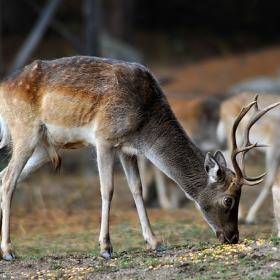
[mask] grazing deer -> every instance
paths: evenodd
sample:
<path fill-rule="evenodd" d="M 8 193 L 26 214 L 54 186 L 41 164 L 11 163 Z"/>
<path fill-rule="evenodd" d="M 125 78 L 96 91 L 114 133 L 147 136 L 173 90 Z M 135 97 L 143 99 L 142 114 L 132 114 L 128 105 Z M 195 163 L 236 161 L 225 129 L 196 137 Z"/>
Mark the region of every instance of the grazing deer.
<path fill-rule="evenodd" d="M 278 169 L 278 172 L 275 180 L 272 187 L 273 202 L 274 216 L 276 221 L 276 225 L 278 230 L 277 236 L 280 237 L 280 169 Z"/>
<path fill-rule="evenodd" d="M 255 202 L 250 208 L 245 220 L 248 224 L 255 222 L 256 216 L 259 209 L 268 195 L 275 178 L 277 172 L 280 155 L 280 144 L 278 140 L 280 137 L 279 124 L 280 126 L 280 113 L 278 107 L 277 110 L 273 110 L 269 112 L 258 122 L 254 126 L 250 132 L 250 137 L 252 141 L 256 141 L 261 138 L 263 142 L 270 144 L 270 149 L 260 149 L 260 151 L 265 153 L 265 162 L 267 171 L 267 175 L 261 192 Z M 218 138 L 222 141 L 226 138 L 228 143 L 228 149 L 231 150 L 231 128 L 236 115 L 241 109 L 244 104 L 253 98 L 255 94 L 250 92 L 245 92 L 245 93 L 235 96 L 223 102 L 222 101 L 220 112 L 220 122 L 218 126 L 217 133 Z M 261 94 L 258 99 L 259 106 L 264 107 L 273 102 L 280 102 L 280 96 L 269 94 Z M 246 125 L 246 118 L 250 118 L 251 114 L 249 111 L 248 113 L 240 123 L 237 133 L 237 141 L 239 144 L 242 139 L 242 132 Z M 243 211 L 239 211 L 239 218 L 244 220 Z M 239 209 L 242 210 L 243 207 Z"/>
<path fill-rule="evenodd" d="M 160 243 L 154 234 L 149 221 L 142 196 L 141 183 L 137 163 L 137 154 L 142 153 L 155 165 L 178 184 L 189 198 L 197 202 L 206 220 L 212 228 L 220 242 L 236 243 L 238 239 L 238 208 L 242 184 L 255 185 L 262 181 L 263 175 L 256 178 L 247 177 L 243 168 L 243 161 L 239 167 L 236 158 L 237 154 L 243 155 L 258 144 L 251 145 L 247 139 L 244 147 L 238 148 L 233 135 L 233 146 L 232 159 L 236 174 L 227 168 L 223 155 L 218 151 L 213 157 L 209 152 L 205 155 L 189 138 L 174 115 L 166 98 L 156 80 L 146 68 L 138 64 L 124 62 L 115 60 L 91 57 L 78 56 L 48 61 L 36 61 L 5 79 L 0 85 L 1 147 L 12 144 L 12 156 L 7 168 L 0 173 L 2 199 L 1 203 L 2 215 L 2 238 L 1 247 L 4 260 L 15 259 L 15 252 L 11 244 L 10 233 L 10 219 L 11 203 L 16 184 L 45 163 L 51 161 L 57 170 L 60 165 L 61 159 L 59 155 L 59 149 L 75 149 L 95 145 L 97 152 L 97 161 L 100 179 L 102 204 L 101 226 L 99 238 L 100 254 L 103 258 L 112 258 L 113 248 L 110 240 L 109 227 L 109 216 L 111 201 L 113 194 L 113 176 L 114 156 L 118 153 L 132 193 L 140 219 L 144 240 L 156 251 L 166 250 Z M 245 139 L 249 138 L 249 127 L 266 112 L 279 104 L 275 104 L 261 111 L 257 109 L 257 99 L 242 110 L 233 127 L 234 135 L 239 122 L 253 105 L 256 111 L 245 132 Z"/>
<path fill-rule="evenodd" d="M 220 144 L 217 139 L 216 133 L 216 129 L 220 118 L 219 113 L 220 107 L 220 103 L 217 99 L 210 97 L 167 96 L 167 98 L 172 110 L 175 114 L 180 123 L 190 138 L 204 151 L 213 151 L 217 150 Z M 139 168 L 143 191 L 143 197 L 145 201 L 151 200 L 149 189 L 149 187 L 154 180 L 159 206 L 165 209 L 178 208 L 181 202 L 187 200 L 187 199 L 181 190 L 159 170 L 154 166 L 148 167 L 146 158 L 142 155 L 138 157 Z M 147 172 L 148 168 L 151 172 Z"/>

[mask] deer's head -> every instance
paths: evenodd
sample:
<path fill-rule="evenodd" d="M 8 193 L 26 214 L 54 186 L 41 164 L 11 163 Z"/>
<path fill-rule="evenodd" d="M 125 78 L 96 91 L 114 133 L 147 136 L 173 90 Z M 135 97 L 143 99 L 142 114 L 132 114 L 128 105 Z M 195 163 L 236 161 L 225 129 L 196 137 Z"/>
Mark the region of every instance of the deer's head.
<path fill-rule="evenodd" d="M 262 110 L 259 110 L 257 103 L 258 96 L 256 94 L 254 101 L 245 107 L 244 106 L 233 124 L 232 133 L 232 146 L 231 159 L 234 170 L 234 172 L 227 168 L 225 160 L 221 152 L 218 151 L 213 157 L 210 153 L 206 154 L 204 167 L 208 175 L 208 183 L 206 187 L 200 191 L 197 200 L 203 215 L 214 231 L 218 239 L 223 243 L 237 243 L 239 238 L 238 225 L 238 209 L 241 193 L 242 185 L 252 186 L 261 183 L 266 173 L 265 173 L 257 177 L 248 177 L 245 172 L 244 157 L 248 151 L 256 147 L 265 147 L 267 145 L 251 144 L 249 140 L 249 132 L 254 123 L 268 111 L 273 108 L 279 105 L 280 103 L 276 103 L 269 106 Z M 254 106 L 254 112 L 245 129 L 243 139 L 243 144 L 241 148 L 238 148 L 236 142 L 236 131 L 239 123 L 246 114 Z"/>

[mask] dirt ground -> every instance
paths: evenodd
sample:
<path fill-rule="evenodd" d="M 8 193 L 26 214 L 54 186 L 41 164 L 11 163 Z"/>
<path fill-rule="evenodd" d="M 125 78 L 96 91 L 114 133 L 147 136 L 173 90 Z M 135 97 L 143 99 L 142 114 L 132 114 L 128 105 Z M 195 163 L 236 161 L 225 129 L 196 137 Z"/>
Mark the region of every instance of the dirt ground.
<path fill-rule="evenodd" d="M 170 250 L 164 253 L 159 253 L 148 251 L 142 251 L 125 253 L 125 259 L 133 259 L 133 264 L 129 267 L 120 267 L 119 263 L 122 258 L 124 253 L 117 256 L 116 260 L 109 260 L 105 261 L 97 257 L 92 257 L 76 254 L 69 254 L 62 256 L 53 256 L 43 257 L 37 260 L 17 261 L 10 263 L 1 263 L 1 267 L 2 279 L 190 279 L 194 278 L 199 279 L 279 279 L 280 275 L 279 270 L 275 271 L 275 267 L 279 266 L 280 256 L 279 246 L 278 248 L 267 243 L 261 246 L 256 244 L 251 245 L 250 256 L 245 253 L 238 253 L 236 259 L 239 261 L 235 264 L 227 264 L 227 270 L 232 272 L 227 274 L 222 268 L 217 269 L 217 264 L 214 262 L 195 264 L 190 261 L 177 262 L 178 258 L 186 256 L 192 252 L 196 252 L 195 248 L 191 246 L 182 249 Z M 145 265 L 146 259 L 157 259 L 162 260 L 162 264 L 157 266 Z M 217 259 L 216 262 L 222 263 L 221 259 Z M 238 264 L 242 259 L 243 265 Z"/>
<path fill-rule="evenodd" d="M 118 242 L 118 238 L 114 235 L 120 228 L 126 236 L 120 241 L 123 246 L 119 248 L 114 243 L 116 251 L 112 260 L 104 260 L 96 253 L 100 215 L 98 210 L 86 210 L 69 214 L 61 210 L 32 213 L 20 212 L 13 216 L 12 223 L 13 240 L 17 240 L 16 247 L 19 253 L 19 258 L 10 262 L 0 260 L 0 274 L 3 279 L 279 279 L 280 275 L 279 265 L 280 261 L 280 251 L 279 240 L 272 238 L 272 217 L 267 212 L 267 221 L 256 225 L 240 225 L 240 244 L 221 246 L 214 237 L 214 233 L 209 229 L 199 213 L 193 206 L 188 209 L 166 210 L 158 209 L 148 209 L 149 214 L 152 224 L 165 223 L 165 228 L 159 229 L 156 225 L 156 233 L 159 238 L 170 238 L 169 242 L 165 243 L 168 251 L 159 253 L 145 248 L 143 241 L 135 241 L 141 238 L 140 225 L 136 222 L 138 218 L 135 209 L 126 210 L 112 209 L 112 215 L 111 232 L 114 240 Z M 68 238 L 69 233 L 78 235 L 84 232 L 87 237 L 89 246 L 93 248 L 94 253 L 79 252 L 79 248 L 72 247 L 74 251 L 51 254 L 44 252 L 40 255 L 33 254 L 23 258 L 24 252 L 20 251 L 32 246 L 37 247 L 42 244 L 31 244 L 43 230 L 45 235 L 37 240 L 44 243 L 48 239 L 48 246 L 61 242 L 60 238 Z M 188 235 L 188 231 L 182 231 L 178 234 L 176 228 L 180 227 L 183 222 L 186 229 L 197 229 L 192 234 Z M 130 241 L 131 248 L 124 249 Z M 132 231 L 138 231 L 136 239 Z M 69 238 L 70 242 L 78 242 Z M 22 229 L 18 226 L 22 223 Z"/>

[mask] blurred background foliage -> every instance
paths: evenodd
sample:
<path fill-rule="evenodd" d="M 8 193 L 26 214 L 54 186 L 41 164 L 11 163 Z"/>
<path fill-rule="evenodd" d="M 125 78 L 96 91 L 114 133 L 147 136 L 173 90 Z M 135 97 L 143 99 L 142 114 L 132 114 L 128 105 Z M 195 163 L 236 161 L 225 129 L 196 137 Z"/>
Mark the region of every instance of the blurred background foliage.
<path fill-rule="evenodd" d="M 50 59 L 81 54 L 110 57 L 142 63 L 148 67 L 164 85 L 174 73 L 179 73 L 180 69 L 211 59 L 227 58 L 236 55 L 242 55 L 272 47 L 278 49 L 280 40 L 277 28 L 279 24 L 279 10 L 280 2 L 276 1 L 254 0 L 201 0 L 197 1 L 175 0 L 37 0 L 0 0 L 0 78 L 2 79 L 16 69 L 22 67 L 36 59 Z M 95 151 L 90 150 L 63 153 L 62 174 L 72 176 L 80 175 L 86 177 L 85 181 L 76 183 L 82 188 L 90 184 L 91 175 L 96 173 Z M 42 195 L 39 190 L 32 195 L 26 196 L 26 205 L 32 208 L 34 201 L 45 207 Z M 1 169 L 7 164 L 8 151 L 0 151 Z M 91 200 L 91 196 L 86 192 L 81 191 L 77 196 L 83 196 L 83 202 Z M 73 190 L 73 197 L 69 196 L 65 203 L 71 205 L 71 199 L 78 201 Z M 179 92 L 187 96 L 194 93 L 184 88 Z M 40 183 L 45 190 L 49 184 L 41 177 Z M 47 166 L 41 172 L 52 172 L 51 167 Z M 279 75 L 280 61 L 278 72 L 273 69 L 275 76 Z"/>
<path fill-rule="evenodd" d="M 26 64 L 37 58 L 42 59 L 49 59 L 78 54 L 103 55 L 109 47 L 104 42 L 104 36 L 118 49 L 119 44 L 132 47 L 140 55 L 139 60 L 151 67 L 157 64 L 162 65 L 170 65 L 170 63 L 189 63 L 215 56 L 222 56 L 254 50 L 266 46 L 279 43 L 279 36 L 276 28 L 279 22 L 278 9 L 280 4 L 276 1 L 252 0 L 230 0 L 226 1 L 214 0 L 187 1 L 181 0 L 164 0 L 82 0 L 53 1 L 39 0 L 1 0 L 1 77 L 5 76 L 12 67 L 16 56 L 33 29 L 47 9 L 52 4 L 56 6 L 44 31 L 36 36 L 41 38 L 38 44 L 26 59 Z M 117 53 L 112 53 L 116 56 L 123 56 Z"/>

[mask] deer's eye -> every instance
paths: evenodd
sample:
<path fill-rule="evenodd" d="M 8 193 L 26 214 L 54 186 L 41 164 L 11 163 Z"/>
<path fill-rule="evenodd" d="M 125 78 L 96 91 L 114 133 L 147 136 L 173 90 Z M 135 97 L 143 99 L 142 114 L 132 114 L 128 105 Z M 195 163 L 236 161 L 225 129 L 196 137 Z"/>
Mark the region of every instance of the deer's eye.
<path fill-rule="evenodd" d="M 234 202 L 233 198 L 229 197 L 224 197 L 223 200 L 223 206 L 227 208 L 232 208 Z"/>

